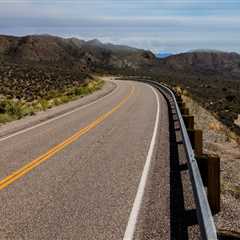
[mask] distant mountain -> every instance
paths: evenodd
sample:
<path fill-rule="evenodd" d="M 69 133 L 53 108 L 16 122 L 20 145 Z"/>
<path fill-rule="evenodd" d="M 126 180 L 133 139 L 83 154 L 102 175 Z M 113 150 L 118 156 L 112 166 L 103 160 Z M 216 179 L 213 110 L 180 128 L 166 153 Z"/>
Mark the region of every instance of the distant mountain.
<path fill-rule="evenodd" d="M 196 49 L 188 51 L 188 53 L 200 52 L 213 53 L 223 53 L 225 52 L 220 50 L 214 49 Z"/>
<path fill-rule="evenodd" d="M 137 69 L 144 65 L 150 65 L 155 63 L 156 59 L 152 52 L 120 45 L 105 44 L 96 39 L 88 41 L 80 40 L 76 38 L 64 38 L 48 35 L 32 35 L 21 37 L 19 37 L 0 35 L 0 60 L 5 61 L 19 63 L 30 63 L 53 64 L 62 64 L 70 66 L 76 65 L 82 70 L 98 68 L 127 68 Z"/>
<path fill-rule="evenodd" d="M 162 59 L 160 58 L 165 58 L 170 56 L 174 54 L 170 53 L 171 52 L 159 52 L 161 53 L 158 53 L 157 52 L 156 57 Z"/>
<path fill-rule="evenodd" d="M 198 51 L 183 53 L 171 56 L 160 60 L 160 66 L 158 67 L 178 70 L 196 72 L 204 72 L 202 73 L 212 72 L 224 74 L 230 74 L 234 76 L 240 76 L 240 55 L 236 53 L 232 53 L 217 51 L 211 51 Z"/>
<path fill-rule="evenodd" d="M 167 52 L 161 52 L 155 56 L 152 52 L 126 46 L 116 45 L 109 43 L 103 43 L 96 39 L 86 41 L 75 38 L 64 38 L 48 35 L 32 35 L 19 37 L 0 35 L 0 61 L 14 63 L 38 64 L 51 66 L 52 65 L 62 65 L 70 67 L 74 67 L 83 71 L 91 71 L 97 69 L 109 70 L 110 69 L 119 69 L 123 70 L 130 69 L 148 71 L 155 71 L 155 69 L 160 69 L 164 71 L 180 70 L 181 71 L 209 73 L 210 72 L 225 74 L 229 74 L 240 77 L 240 55 L 236 53 L 230 53 L 213 50 L 195 50 L 190 52 L 173 55 Z"/>

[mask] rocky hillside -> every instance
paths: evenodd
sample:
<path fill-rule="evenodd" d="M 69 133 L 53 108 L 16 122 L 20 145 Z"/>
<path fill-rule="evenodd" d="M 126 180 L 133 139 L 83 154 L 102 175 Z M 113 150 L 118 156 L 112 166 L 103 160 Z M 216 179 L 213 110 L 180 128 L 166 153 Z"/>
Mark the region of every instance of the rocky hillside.
<path fill-rule="evenodd" d="M 10 62 L 19 63 L 58 64 L 56 65 L 62 64 L 76 67 L 83 71 L 99 68 L 120 68 L 127 67 L 137 69 L 145 65 L 154 64 L 155 60 L 155 56 L 150 52 L 134 48 L 124 46 L 108 44 L 104 44 L 97 40 L 85 41 L 74 38 L 68 38 L 68 39 L 47 35 L 35 35 L 33 36 L 18 37 L 8 36 L 0 36 L 0 60 Z"/>
<path fill-rule="evenodd" d="M 184 53 L 176 55 L 171 56 L 160 61 L 161 67 L 167 67 L 174 70 L 189 71 L 193 72 L 214 73 L 220 73 L 226 75 L 228 74 L 234 77 L 240 77 L 240 55 L 236 53 L 231 53 L 216 51 L 199 51 Z"/>
<path fill-rule="evenodd" d="M 165 82 L 173 86 L 177 85 L 182 87 L 184 89 L 205 108 L 209 110 L 223 122 L 235 131 L 240 135 L 240 129 L 236 122 L 240 114 L 240 55 L 236 53 L 230 53 L 214 51 L 196 51 L 194 52 L 184 53 L 171 56 L 164 59 L 159 59 L 158 65 L 153 68 L 151 73 L 155 78 Z"/>
<path fill-rule="evenodd" d="M 156 60 L 155 56 L 150 52 L 130 47 L 110 44 L 104 44 L 97 40 L 85 41 L 74 38 L 67 39 L 48 35 L 38 35 L 21 37 L 5 36 L 0 36 L 0 123 L 8 121 L 10 116 L 18 116 L 22 114 L 15 114 L 15 109 L 21 113 L 19 106 L 27 104 L 31 106 L 37 102 L 43 102 L 45 107 L 49 97 L 57 98 L 57 101 L 63 102 L 72 97 L 77 91 L 77 94 L 87 87 L 84 86 L 93 82 L 92 72 L 111 72 L 131 71 L 133 72 L 146 66 L 153 65 Z M 9 109 L 14 109 L 9 116 Z"/>

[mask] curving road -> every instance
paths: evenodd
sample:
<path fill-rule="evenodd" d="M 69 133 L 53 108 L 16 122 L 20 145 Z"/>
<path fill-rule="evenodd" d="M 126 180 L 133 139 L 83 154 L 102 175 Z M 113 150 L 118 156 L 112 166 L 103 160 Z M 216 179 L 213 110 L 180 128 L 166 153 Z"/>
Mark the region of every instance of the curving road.
<path fill-rule="evenodd" d="M 125 239 L 169 239 L 169 154 L 168 131 L 168 112 L 167 105 L 162 95 L 148 85 L 142 83 L 127 81 L 116 81 L 117 87 L 109 94 L 85 106 L 84 99 L 77 100 L 81 106 L 65 114 L 32 127 L 0 138 L 0 230 L 0 239 Z"/>

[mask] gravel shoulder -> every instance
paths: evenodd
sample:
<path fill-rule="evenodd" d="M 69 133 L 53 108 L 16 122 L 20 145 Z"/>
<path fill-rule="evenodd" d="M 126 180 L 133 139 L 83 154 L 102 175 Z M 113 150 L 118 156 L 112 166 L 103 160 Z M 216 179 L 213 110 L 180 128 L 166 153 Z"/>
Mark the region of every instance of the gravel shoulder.
<path fill-rule="evenodd" d="M 195 115 L 195 124 L 196 128 L 203 130 L 204 152 L 206 153 L 219 155 L 221 159 L 221 211 L 215 216 L 215 220 L 218 231 L 222 232 L 235 233 L 240 234 L 240 184 L 240 172 L 239 174 L 240 166 L 240 146 L 238 142 L 233 139 L 235 137 L 227 127 L 220 122 L 209 112 L 203 108 L 196 102 L 190 98 L 184 95 L 184 101 L 189 109 L 191 114 Z"/>

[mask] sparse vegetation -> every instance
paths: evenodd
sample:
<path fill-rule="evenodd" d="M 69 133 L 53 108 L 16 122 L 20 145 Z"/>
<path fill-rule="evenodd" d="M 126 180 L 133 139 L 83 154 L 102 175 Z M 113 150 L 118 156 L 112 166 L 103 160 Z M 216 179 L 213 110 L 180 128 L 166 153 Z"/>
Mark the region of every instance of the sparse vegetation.
<path fill-rule="evenodd" d="M 51 92 L 53 94 L 56 92 L 63 91 L 67 88 L 72 86 L 77 87 L 81 85 L 91 78 L 87 73 L 83 73 L 77 69 L 65 66 L 64 67 L 51 65 L 52 66 L 37 64 L 21 64 L 5 63 L 0 65 L 0 95 L 4 95 L 7 99 L 20 99 L 25 100 L 29 102 L 45 97 Z"/>
<path fill-rule="evenodd" d="M 98 79 L 95 79 L 84 83 L 78 86 L 69 86 L 64 88 L 60 90 L 54 90 L 47 92 L 40 97 L 39 95 L 34 101 L 28 101 L 24 99 L 12 98 L 3 95 L 0 99 L 0 123 L 4 123 L 12 121 L 27 116 L 32 115 L 39 111 L 43 111 L 53 107 L 76 99 L 82 97 L 95 91 L 99 89 L 103 86 L 104 82 Z"/>

